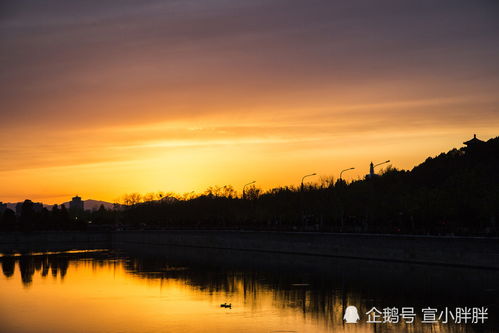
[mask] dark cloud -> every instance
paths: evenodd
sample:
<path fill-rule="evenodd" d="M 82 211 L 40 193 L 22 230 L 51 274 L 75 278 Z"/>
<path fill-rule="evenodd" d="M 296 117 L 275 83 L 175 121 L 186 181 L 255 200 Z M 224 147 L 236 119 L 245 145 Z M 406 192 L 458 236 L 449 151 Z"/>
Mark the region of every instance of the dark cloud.
<path fill-rule="evenodd" d="M 499 46 L 495 43 L 499 29 L 497 5 L 487 1 L 348 1 L 69 1 L 33 1 L 6 1 L 0 23 L 2 73 L 0 77 L 2 100 L 14 109 L 20 100 L 84 94 L 114 86 L 114 81 L 91 82 L 87 77 L 107 73 L 118 80 L 129 79 L 129 89 L 138 89 L 142 86 L 175 85 L 177 81 L 217 83 L 224 80 L 237 81 L 234 88 L 246 89 L 244 78 L 257 81 L 274 80 L 276 87 L 291 80 L 301 80 L 312 85 L 340 80 L 347 84 L 375 78 L 399 78 L 412 75 L 434 75 L 478 78 L 489 73 L 496 75 Z M 31 107 L 23 104 L 22 112 L 34 112 Z M 138 73 L 132 70 L 141 66 L 146 69 Z M 146 72 L 152 66 L 154 74 Z"/>

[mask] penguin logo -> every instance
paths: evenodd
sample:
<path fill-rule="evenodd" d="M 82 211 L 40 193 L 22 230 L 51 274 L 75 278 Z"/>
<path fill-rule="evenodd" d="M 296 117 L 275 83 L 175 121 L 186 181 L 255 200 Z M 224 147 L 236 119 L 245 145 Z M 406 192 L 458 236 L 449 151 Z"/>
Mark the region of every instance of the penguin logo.
<path fill-rule="evenodd" d="M 345 311 L 344 317 L 343 318 L 346 322 L 347 323 L 358 323 L 356 322 L 360 319 L 357 308 L 354 306 L 348 306 Z"/>

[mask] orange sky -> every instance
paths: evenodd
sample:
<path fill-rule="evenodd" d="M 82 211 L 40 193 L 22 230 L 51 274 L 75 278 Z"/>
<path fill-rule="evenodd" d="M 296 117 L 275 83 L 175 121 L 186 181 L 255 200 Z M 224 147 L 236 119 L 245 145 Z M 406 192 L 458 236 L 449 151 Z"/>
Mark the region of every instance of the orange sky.
<path fill-rule="evenodd" d="M 298 184 L 302 175 L 316 171 L 321 176 L 337 176 L 342 168 L 356 167 L 346 178 L 356 178 L 368 173 L 368 163 L 390 159 L 398 168 L 411 168 L 428 157 L 458 146 L 475 133 L 484 140 L 499 135 L 499 87 L 498 5 L 485 1 L 422 1 L 415 3 L 356 1 L 347 3 L 332 1 L 250 1 L 246 2 L 216 1 L 122 1 L 119 6 L 95 1 L 49 1 L 42 6 L 38 1 L 13 2 L 0 8 L 0 153 L 0 202 L 14 202 L 29 198 L 47 203 L 63 203 L 76 193 L 83 197 L 111 201 L 128 192 L 174 191 L 179 192 L 203 191 L 207 186 L 232 184 L 239 192 L 244 184 L 255 179 L 261 188 Z"/>

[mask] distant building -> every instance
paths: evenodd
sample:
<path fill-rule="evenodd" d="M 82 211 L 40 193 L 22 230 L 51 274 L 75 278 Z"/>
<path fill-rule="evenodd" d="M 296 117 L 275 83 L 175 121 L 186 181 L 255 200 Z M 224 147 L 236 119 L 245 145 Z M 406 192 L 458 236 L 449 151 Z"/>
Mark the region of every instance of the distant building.
<path fill-rule="evenodd" d="M 476 138 L 476 134 L 473 135 L 475 136 L 471 139 L 462 143 L 468 146 L 465 148 L 473 148 L 480 145 L 484 143 L 485 142 L 481 140 Z"/>
<path fill-rule="evenodd" d="M 23 207 L 31 207 L 34 212 L 39 213 L 43 210 L 44 206 L 43 207 L 43 203 L 35 203 L 28 199 L 27 199 L 23 202 L 17 203 L 15 208 L 17 217 L 18 216 L 21 216 L 23 212 Z"/>
<path fill-rule="evenodd" d="M 81 197 L 77 196 L 76 196 L 72 198 L 72 199 L 69 203 L 69 210 L 72 215 L 76 217 L 81 216 L 81 215 L 84 211 L 84 201 L 82 201 Z"/>

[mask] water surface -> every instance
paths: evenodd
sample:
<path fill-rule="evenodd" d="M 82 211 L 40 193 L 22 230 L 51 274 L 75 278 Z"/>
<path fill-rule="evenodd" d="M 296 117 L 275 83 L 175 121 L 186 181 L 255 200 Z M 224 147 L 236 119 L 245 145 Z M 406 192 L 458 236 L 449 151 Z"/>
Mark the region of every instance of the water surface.
<path fill-rule="evenodd" d="M 257 332 L 498 332 L 497 307 L 499 275 L 497 271 L 330 258 L 237 251 L 167 247 L 129 247 L 116 249 L 95 249 L 91 251 L 43 252 L 8 255 L 0 258 L 3 273 L 0 277 L 0 332 L 19 333 L 44 332 L 60 333 L 85 332 Z M 423 324 L 421 309 L 430 307 L 451 309 L 465 307 L 488 307 L 489 319 L 483 324 Z M 366 314 L 373 306 L 380 310 L 386 307 L 414 307 L 417 316 L 413 324 L 391 323 L 368 324 Z M 358 324 L 344 324 L 343 315 L 347 305 L 357 306 L 361 318 Z M 219 307 L 225 303 L 231 303 L 231 308 Z"/>

